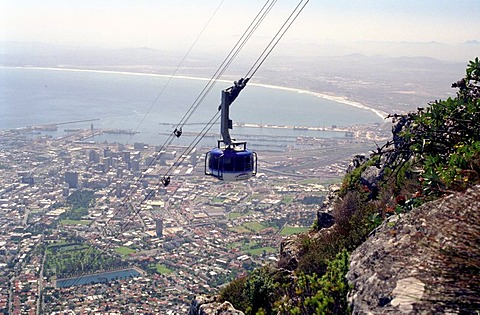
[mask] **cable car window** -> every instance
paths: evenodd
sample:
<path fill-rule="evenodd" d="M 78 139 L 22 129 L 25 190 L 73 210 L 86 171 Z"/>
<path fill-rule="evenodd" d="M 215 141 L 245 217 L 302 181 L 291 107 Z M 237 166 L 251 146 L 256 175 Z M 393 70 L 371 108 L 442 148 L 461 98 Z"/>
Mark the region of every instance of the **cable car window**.
<path fill-rule="evenodd" d="M 210 155 L 209 160 L 209 167 L 212 169 L 218 169 L 218 157 L 215 155 Z"/>
<path fill-rule="evenodd" d="M 222 163 L 223 165 L 223 170 L 227 172 L 235 171 L 234 170 L 234 165 L 235 167 L 234 159 L 230 157 L 225 157 L 224 155 Z"/>

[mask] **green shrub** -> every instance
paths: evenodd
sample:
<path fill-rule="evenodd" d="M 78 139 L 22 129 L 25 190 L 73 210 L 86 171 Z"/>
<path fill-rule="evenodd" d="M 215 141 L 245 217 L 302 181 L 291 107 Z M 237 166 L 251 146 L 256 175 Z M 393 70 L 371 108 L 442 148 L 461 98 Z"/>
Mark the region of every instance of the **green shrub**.
<path fill-rule="evenodd" d="M 430 193 L 436 194 L 445 192 L 447 190 L 463 190 L 479 181 L 480 163 L 480 130 L 479 126 L 480 118 L 480 62 L 477 57 L 474 61 L 470 61 L 466 71 L 466 76 L 451 86 L 459 89 L 455 98 L 449 98 L 443 101 L 436 101 L 432 103 L 425 109 L 421 108 L 417 112 L 401 116 L 402 120 L 407 120 L 402 126 L 402 130 L 398 133 L 400 138 L 397 143 L 405 144 L 395 149 L 412 153 L 413 160 L 422 168 L 425 189 Z M 399 157 L 405 157 L 405 155 L 398 154 Z"/>
<path fill-rule="evenodd" d="M 220 290 L 219 294 L 221 301 L 229 301 L 237 309 L 241 310 L 245 310 L 248 306 L 246 292 L 245 288 L 246 286 L 246 281 L 247 277 L 241 277 L 232 281 L 226 286 Z"/>
<path fill-rule="evenodd" d="M 349 267 L 349 253 L 345 250 L 343 250 L 336 255 L 335 259 L 331 260 L 328 264 L 325 274 L 320 277 L 316 273 L 310 274 L 300 273 L 292 285 L 289 292 L 294 293 L 290 297 L 287 291 L 282 300 L 276 303 L 276 311 L 280 314 L 346 314 L 348 311 L 347 295 L 349 290 L 349 286 L 346 277 Z"/>
<path fill-rule="evenodd" d="M 255 269 L 249 276 L 236 279 L 220 291 L 220 299 L 223 301 L 230 301 L 235 308 L 243 311 L 246 315 L 267 314 L 271 314 L 273 302 L 275 301 L 275 288 L 277 281 L 273 276 L 272 271 L 268 266 L 263 266 L 265 267 Z"/>

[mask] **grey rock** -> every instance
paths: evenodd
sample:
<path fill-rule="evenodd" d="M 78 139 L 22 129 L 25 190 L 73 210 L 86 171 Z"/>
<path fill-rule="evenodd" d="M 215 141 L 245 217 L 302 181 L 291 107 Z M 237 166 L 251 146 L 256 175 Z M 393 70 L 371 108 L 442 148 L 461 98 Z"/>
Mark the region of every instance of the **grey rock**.
<path fill-rule="evenodd" d="M 279 263 L 279 267 L 291 271 L 295 269 L 298 265 L 298 256 L 301 249 L 298 235 L 290 235 L 280 243 L 280 250 L 279 257 L 280 255 Z"/>
<path fill-rule="evenodd" d="M 230 302 L 219 302 L 217 296 L 211 296 L 201 295 L 196 297 L 195 297 L 190 306 L 189 310 L 188 315 L 244 315 L 244 313 L 240 311 L 235 309 Z"/>
<path fill-rule="evenodd" d="M 408 213 L 390 217 L 378 228 L 373 232 L 369 239 L 352 253 L 350 267 L 347 278 L 354 287 L 349 296 L 353 314 L 418 314 L 451 313 L 472 314 L 480 308 L 480 186 L 476 186 L 463 193 L 456 193 L 421 206 Z"/>

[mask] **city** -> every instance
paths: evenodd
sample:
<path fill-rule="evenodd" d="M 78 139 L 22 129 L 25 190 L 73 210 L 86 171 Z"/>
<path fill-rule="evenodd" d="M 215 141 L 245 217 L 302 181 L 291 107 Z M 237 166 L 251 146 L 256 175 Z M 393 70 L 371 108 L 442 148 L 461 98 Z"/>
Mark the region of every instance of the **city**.
<path fill-rule="evenodd" d="M 68 136 L 56 138 L 33 132 L 31 127 L 0 131 L 0 188 L 0 227 L 0 313 L 9 314 L 85 314 L 90 313 L 127 314 L 144 313 L 185 314 L 195 294 L 213 294 L 222 285 L 259 265 L 276 262 L 279 244 L 287 235 L 308 231 L 316 217 L 316 211 L 330 184 L 338 183 L 353 155 L 368 152 L 375 148 L 373 141 L 381 141 L 389 129 L 378 125 L 349 127 L 345 137 L 331 138 L 315 138 L 307 135 L 285 145 L 286 150 L 259 152 L 258 176 L 247 181 L 223 182 L 204 176 L 203 156 L 210 148 L 197 148 L 182 157 L 183 147 L 170 146 L 164 149 L 143 143 L 125 144 L 89 141 L 89 135 L 100 130 L 82 129 L 72 131 Z M 161 182 L 162 175 L 180 156 L 184 162 L 173 169 L 171 184 L 164 186 Z"/>

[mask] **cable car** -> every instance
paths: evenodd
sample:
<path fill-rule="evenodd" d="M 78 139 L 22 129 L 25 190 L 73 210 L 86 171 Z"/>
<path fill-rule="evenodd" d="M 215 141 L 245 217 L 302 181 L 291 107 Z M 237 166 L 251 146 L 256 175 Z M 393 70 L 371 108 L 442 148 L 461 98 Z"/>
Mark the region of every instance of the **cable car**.
<path fill-rule="evenodd" d="M 228 181 L 244 180 L 256 175 L 257 171 L 257 156 L 255 152 L 246 148 L 246 142 L 232 142 L 231 147 L 222 146 L 223 140 L 218 140 L 218 147 L 206 153 L 205 162 L 205 174 L 210 175 L 218 179 Z"/>
<path fill-rule="evenodd" d="M 251 150 L 247 149 L 246 141 L 238 141 L 230 138 L 229 129 L 233 129 L 232 120 L 229 119 L 229 107 L 238 95 L 240 91 L 244 88 L 249 79 L 242 79 L 235 81 L 234 86 L 222 91 L 222 102 L 220 106 L 221 116 L 220 129 L 223 139 L 218 140 L 218 146 L 205 154 L 205 175 L 212 176 L 220 180 L 230 181 L 243 180 L 250 178 L 256 175 L 257 171 L 257 154 Z"/>

